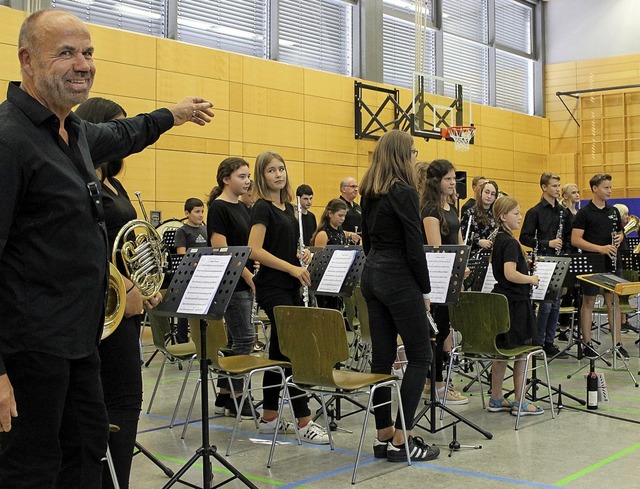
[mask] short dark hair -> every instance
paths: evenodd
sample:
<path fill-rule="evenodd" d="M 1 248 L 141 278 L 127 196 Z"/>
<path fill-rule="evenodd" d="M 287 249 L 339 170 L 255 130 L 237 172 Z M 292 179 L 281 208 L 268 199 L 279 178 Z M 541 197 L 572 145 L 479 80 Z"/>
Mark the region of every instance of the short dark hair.
<path fill-rule="evenodd" d="M 304 195 L 307 195 L 311 196 L 313 195 L 313 191 L 311 187 L 310 186 L 306 184 L 302 184 L 297 188 L 296 192 L 296 196 L 301 197 Z"/>
<path fill-rule="evenodd" d="M 613 177 L 609 174 L 596 174 L 589 180 L 590 189 L 593 189 L 594 186 L 598 186 L 603 182 L 607 180 L 611 181 Z"/>
<path fill-rule="evenodd" d="M 184 210 L 188 212 L 191 212 L 194 208 L 199 207 L 204 207 L 204 203 L 201 199 L 192 197 L 193 198 L 188 198 L 185 202 L 184 206 Z"/>
<path fill-rule="evenodd" d="M 559 181 L 561 180 L 559 176 L 550 172 L 543 172 L 540 178 L 540 188 L 544 185 L 548 185 L 549 184 L 551 180 L 555 179 Z"/>

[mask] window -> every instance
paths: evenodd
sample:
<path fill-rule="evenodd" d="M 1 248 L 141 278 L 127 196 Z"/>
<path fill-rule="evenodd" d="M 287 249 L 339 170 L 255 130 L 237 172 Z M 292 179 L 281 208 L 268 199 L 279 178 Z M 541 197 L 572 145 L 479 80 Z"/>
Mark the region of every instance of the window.
<path fill-rule="evenodd" d="M 51 7 L 66 10 L 75 14 L 82 20 L 87 22 L 160 37 L 166 37 L 166 22 L 165 1 L 161 0 L 103 0 L 99 1 L 89 0 L 51 0 Z"/>
<path fill-rule="evenodd" d="M 471 86 L 471 102 L 487 105 L 489 101 L 489 90 L 488 61 L 489 51 L 488 47 L 445 33 L 443 37 L 443 56 L 444 60 L 443 77 L 461 82 L 465 86 Z M 454 97 L 453 93 L 444 93 L 449 97 Z"/>
<path fill-rule="evenodd" d="M 442 5 L 442 30 L 446 32 L 470 39 L 476 41 L 484 43 L 488 43 L 488 19 L 487 0 L 443 0 Z"/>
<path fill-rule="evenodd" d="M 383 63 L 384 83 L 400 87 L 411 88 L 413 76 L 415 69 L 415 24 L 390 15 L 383 15 Z M 429 74 L 434 74 L 435 48 L 434 31 L 426 29 L 424 33 L 425 51 L 425 58 L 423 62 L 423 71 Z"/>
<path fill-rule="evenodd" d="M 177 0 L 177 39 L 186 42 L 259 57 L 266 57 L 267 49 L 267 0 Z"/>
<path fill-rule="evenodd" d="M 495 0 L 495 32 L 496 44 L 507 47 L 525 54 L 532 54 L 532 19 L 533 13 L 531 7 L 513 0 Z"/>
<path fill-rule="evenodd" d="M 352 4 L 339 0 L 278 0 L 278 36 L 277 57 L 279 61 L 346 75 L 352 75 Z"/>
<path fill-rule="evenodd" d="M 496 106 L 528 114 L 533 114 L 533 82 L 534 78 L 533 71 L 533 61 L 498 50 L 496 53 Z"/>

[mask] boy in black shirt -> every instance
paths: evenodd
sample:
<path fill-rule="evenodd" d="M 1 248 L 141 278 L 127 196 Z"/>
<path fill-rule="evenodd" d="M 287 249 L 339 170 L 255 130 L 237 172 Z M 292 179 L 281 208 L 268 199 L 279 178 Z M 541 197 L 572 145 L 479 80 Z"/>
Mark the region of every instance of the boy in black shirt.
<path fill-rule="evenodd" d="M 187 249 L 195 247 L 204 247 L 208 245 L 207 240 L 206 228 L 203 224 L 204 214 L 204 204 L 199 198 L 190 198 L 185 201 L 184 209 L 187 220 L 183 226 L 176 231 L 175 240 L 176 250 L 177 254 L 185 254 Z"/>
<path fill-rule="evenodd" d="M 619 268 L 618 247 L 623 238 L 621 217 L 617 209 L 605 203 L 610 197 L 612 189 L 611 183 L 612 177 L 608 174 L 595 174 L 590 181 L 590 186 L 593 193 L 593 198 L 587 205 L 578 211 L 574 220 L 571 238 L 572 245 L 588 253 L 599 253 L 607 256 L 608 272 L 617 272 Z M 596 358 L 598 354 L 591 342 L 591 332 L 592 316 L 598 286 L 582 283 L 583 297 L 582 306 L 580 312 L 580 322 L 584 344 L 583 349 L 584 355 L 589 358 Z M 619 321 L 614 321 L 613 316 L 614 294 L 605 291 L 604 295 L 607 306 L 609 325 L 616 325 L 612 330 L 617 352 L 625 358 L 630 358 L 620 342 L 620 326 Z"/>
<path fill-rule="evenodd" d="M 303 184 L 296 189 L 296 196 L 300 198 L 300 201 L 302 213 L 303 241 L 306 246 L 310 246 L 312 236 L 316 230 L 317 226 L 316 216 L 310 211 L 312 205 L 313 195 L 313 190 L 309 185 Z"/>

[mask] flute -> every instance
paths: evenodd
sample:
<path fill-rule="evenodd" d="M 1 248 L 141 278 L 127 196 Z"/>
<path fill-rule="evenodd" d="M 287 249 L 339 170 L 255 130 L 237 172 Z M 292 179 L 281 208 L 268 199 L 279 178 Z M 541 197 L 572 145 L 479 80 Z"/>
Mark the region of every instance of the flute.
<path fill-rule="evenodd" d="M 563 233 L 564 217 L 564 211 L 561 207 L 560 210 L 560 219 L 558 229 L 556 235 L 556 239 L 560 239 L 562 240 Z M 554 251 L 556 255 L 560 255 L 562 251 L 562 246 Z"/>
<path fill-rule="evenodd" d="M 470 233 L 471 226 L 473 218 L 473 217 L 470 211 L 469 215 L 468 224 L 467 222 L 467 227 L 464 240 L 464 244 L 467 245 Z"/>
<path fill-rule="evenodd" d="M 303 232 L 302 213 L 301 199 L 298 195 L 297 200 L 298 219 L 299 231 L 298 250 L 300 258 L 300 263 L 302 267 L 306 268 L 307 266 L 304 262 L 303 258 L 305 249 Z M 303 288 L 303 298 L 304 306 L 307 307 L 309 306 L 309 293 L 308 286 L 304 285 Z"/>

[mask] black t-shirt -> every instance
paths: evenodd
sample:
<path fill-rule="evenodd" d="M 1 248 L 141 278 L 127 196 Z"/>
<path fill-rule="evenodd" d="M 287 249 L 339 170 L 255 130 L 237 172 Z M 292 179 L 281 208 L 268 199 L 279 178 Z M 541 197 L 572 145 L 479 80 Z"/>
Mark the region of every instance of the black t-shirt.
<path fill-rule="evenodd" d="M 107 186 L 103 184 L 101 188 L 105 215 L 105 223 L 107 231 L 109 246 L 109 252 L 112 252 L 115 239 L 122 227 L 130 221 L 136 219 L 137 215 L 125 189 L 120 182 L 116 178 L 110 177 L 109 181 L 113 187 L 117 190 L 117 194 Z"/>
<path fill-rule="evenodd" d="M 508 262 L 515 262 L 517 271 L 523 274 L 528 275 L 528 269 L 526 260 L 519 242 L 511 235 L 503 231 L 498 231 L 492 250 L 491 263 L 493 273 L 497 282 L 494 287 L 493 292 L 505 295 L 509 300 L 521 300 L 530 298 L 531 285 L 527 284 L 518 284 L 508 281 L 504 274 L 504 264 Z"/>
<path fill-rule="evenodd" d="M 347 213 L 344 221 L 342 227 L 345 231 L 356 232 L 356 226 L 358 234 L 362 232 L 362 207 L 355 202 L 349 203 L 344 197 L 340 196 L 340 197 L 347 205 Z"/>
<path fill-rule="evenodd" d="M 612 232 L 622 232 L 621 218 L 618 210 L 613 206 L 607 204 L 601 209 L 596 206 L 591 200 L 587 205 L 581 208 L 577 213 L 573 222 L 573 229 L 584 229 L 583 238 L 590 243 L 602 246 L 612 243 Z M 610 260 L 606 260 L 607 266 L 612 265 Z M 586 252 L 590 254 L 595 252 Z M 613 269 L 613 265 L 609 268 Z"/>
<path fill-rule="evenodd" d="M 232 246 L 247 246 L 250 229 L 251 220 L 249 208 L 242 202 L 234 203 L 228 202 L 221 199 L 215 199 L 208 208 L 207 219 L 207 235 L 209 238 L 215 233 L 225 236 L 227 245 Z M 249 289 L 248 285 L 242 278 L 236 287 L 236 291 Z M 253 273 L 253 260 L 247 262 L 246 268 Z"/>
<path fill-rule="evenodd" d="M 476 199 L 474 198 L 469 198 L 462 207 L 461 210 L 461 215 L 463 215 L 470 209 L 474 207 L 476 203 Z"/>
<path fill-rule="evenodd" d="M 188 249 L 191 248 L 203 247 L 208 246 L 208 242 L 206 228 L 203 226 L 194 227 L 188 224 L 184 224 L 181 228 L 177 229 L 175 235 L 175 248 L 184 247 Z"/>
<path fill-rule="evenodd" d="M 315 215 L 311 212 L 307 210 L 307 214 L 302 214 L 303 239 L 305 246 L 311 246 L 311 239 L 317 227 L 317 223 Z"/>
<path fill-rule="evenodd" d="M 299 235 L 299 228 L 292 204 L 286 203 L 283 211 L 269 201 L 259 198 L 254 204 L 251 210 L 251 226 L 258 224 L 266 226 L 263 249 L 275 256 L 293 265 L 300 266 L 300 262 L 297 256 L 297 250 Z M 285 272 L 271 268 L 262 263 L 254 281 L 257 287 L 275 287 L 287 289 L 293 289 L 301 287 L 298 279 Z"/>
<path fill-rule="evenodd" d="M 460 222 L 458 218 L 458 214 L 456 208 L 452 205 L 449 206 L 449 210 L 444 212 L 444 217 L 448 227 L 446 235 L 442 233 L 442 225 L 441 218 L 436 207 L 431 204 L 427 204 L 422 210 L 421 215 L 422 219 L 429 217 L 434 217 L 440 221 L 440 225 L 442 244 L 445 245 L 459 245 L 458 236 L 460 228 Z M 425 235 L 425 242 L 428 244 Z M 424 225 L 423 227 L 423 234 L 424 232 Z"/>

